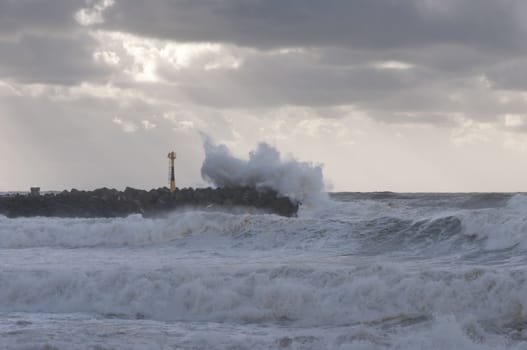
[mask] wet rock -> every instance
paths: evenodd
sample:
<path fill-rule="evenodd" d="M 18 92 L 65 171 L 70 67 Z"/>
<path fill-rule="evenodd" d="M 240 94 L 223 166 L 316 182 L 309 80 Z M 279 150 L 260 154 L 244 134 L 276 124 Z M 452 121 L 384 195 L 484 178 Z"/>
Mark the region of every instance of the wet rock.
<path fill-rule="evenodd" d="M 282 197 L 272 190 L 257 190 L 249 187 L 209 188 L 194 189 L 190 188 L 179 189 L 172 193 L 165 187 L 148 191 L 127 187 L 123 192 L 114 189 L 102 188 L 91 191 L 82 191 L 75 189 L 54 194 L 45 194 L 37 197 L 19 194 L 12 196 L 0 196 L 0 214 L 9 217 L 51 216 L 60 217 L 123 217 L 132 214 L 141 214 L 145 216 L 154 216 L 177 208 L 188 207 L 208 207 L 212 206 L 235 207 L 246 206 L 265 210 L 284 216 L 295 216 L 300 204 L 286 197 Z"/>

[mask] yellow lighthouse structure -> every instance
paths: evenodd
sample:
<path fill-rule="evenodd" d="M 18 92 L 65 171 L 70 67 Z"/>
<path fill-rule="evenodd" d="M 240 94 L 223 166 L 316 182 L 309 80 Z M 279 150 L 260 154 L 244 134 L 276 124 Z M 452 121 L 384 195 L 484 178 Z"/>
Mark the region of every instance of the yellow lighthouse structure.
<path fill-rule="evenodd" d="M 169 181 L 170 191 L 173 192 L 176 190 L 175 177 L 174 164 L 176 157 L 176 153 L 173 151 L 168 154 L 169 164 Z"/>

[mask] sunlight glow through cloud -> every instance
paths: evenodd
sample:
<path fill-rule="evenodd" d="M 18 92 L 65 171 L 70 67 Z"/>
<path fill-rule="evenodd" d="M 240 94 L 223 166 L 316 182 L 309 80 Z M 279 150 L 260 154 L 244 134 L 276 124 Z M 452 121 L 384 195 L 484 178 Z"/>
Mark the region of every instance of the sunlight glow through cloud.
<path fill-rule="evenodd" d="M 397 61 L 385 61 L 381 62 L 374 63 L 374 67 L 381 70 L 385 69 L 402 70 L 406 70 L 411 69 L 415 66 L 413 64 Z"/>
<path fill-rule="evenodd" d="M 166 40 L 160 40 L 136 36 L 121 32 L 99 31 L 92 32 L 93 37 L 99 42 L 100 47 L 94 54 L 94 58 L 98 61 L 113 65 L 121 64 L 123 72 L 138 82 L 160 82 L 166 80 L 160 69 L 176 72 L 183 70 L 201 70 L 205 71 L 227 69 L 239 69 L 243 62 L 243 58 L 231 47 L 217 43 L 182 43 Z"/>

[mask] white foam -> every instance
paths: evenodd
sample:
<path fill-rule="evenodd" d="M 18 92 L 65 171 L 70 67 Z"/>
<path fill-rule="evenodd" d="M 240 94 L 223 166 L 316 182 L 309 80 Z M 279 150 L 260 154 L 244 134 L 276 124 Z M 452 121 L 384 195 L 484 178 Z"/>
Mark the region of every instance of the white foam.
<path fill-rule="evenodd" d="M 322 166 L 295 160 L 282 160 L 279 152 L 273 147 L 265 143 L 260 143 L 255 151 L 249 152 L 249 159 L 245 160 L 234 157 L 225 145 L 215 145 L 208 137 L 204 137 L 205 159 L 201 169 L 202 177 L 208 181 L 219 187 L 238 186 L 247 186 L 259 189 L 264 188 L 272 189 L 283 195 L 302 202 L 315 202 L 326 196 L 324 192 L 325 187 L 323 179 Z"/>
<path fill-rule="evenodd" d="M 274 215 L 233 214 L 201 211 L 177 212 L 164 218 L 147 219 L 137 216 L 110 219 L 0 218 L 0 345 L 8 344 L 17 349 L 38 348 L 42 344 L 65 349 L 73 338 L 78 346 L 70 348 L 103 347 L 128 348 L 127 341 L 135 340 L 134 349 L 173 347 L 193 349 L 251 348 L 255 349 L 294 348 L 333 349 L 524 349 L 527 338 L 527 273 L 524 266 L 475 262 L 459 258 L 467 251 L 462 247 L 454 254 L 445 257 L 412 259 L 407 252 L 393 255 L 392 247 L 369 256 L 357 255 L 361 240 L 382 233 L 391 219 L 403 223 L 401 230 L 418 221 L 431 222 L 453 215 L 462 222 L 462 233 L 454 236 L 478 234 L 480 239 L 470 247 L 493 249 L 501 236 L 509 240 L 505 245 L 522 243 L 524 231 L 523 215 L 527 206 L 527 198 L 521 195 L 512 198 L 506 207 L 471 210 L 454 208 L 426 209 L 374 201 L 333 202 L 327 207 L 301 211 L 298 218 L 286 218 Z M 434 240 L 432 236 L 419 237 L 428 246 L 398 244 L 397 249 L 413 249 L 428 252 L 441 246 Z M 34 327 L 5 321 L 4 314 L 20 313 L 36 319 Z M 165 332 L 169 338 L 160 346 L 145 343 Z"/>
<path fill-rule="evenodd" d="M 461 216 L 464 228 L 464 234 L 469 235 L 474 235 L 485 240 L 486 249 L 491 250 L 505 249 L 517 246 L 523 249 L 527 249 L 527 211 L 527 196 L 523 194 L 517 194 L 510 199 L 505 207 L 467 211 L 463 212 Z"/>
<path fill-rule="evenodd" d="M 471 350 L 482 350 L 515 349 L 519 350 L 524 348 L 525 344 L 513 344 L 507 345 L 507 340 L 497 334 L 490 334 L 481 330 L 477 324 L 469 323 L 464 323 L 451 315 L 437 317 L 432 324 L 430 328 L 423 328 L 409 334 L 399 334 L 394 343 L 390 348 L 403 350 L 410 349 L 423 349 L 446 350 L 456 349 Z"/>
<path fill-rule="evenodd" d="M 133 318 L 138 315 L 157 320 L 233 322 L 240 323 L 249 322 L 253 323 L 287 321 L 299 326 L 337 326 L 349 324 L 381 324 L 394 319 L 403 321 L 411 318 L 455 315 L 458 319 L 469 322 L 473 320 L 496 327 L 520 325 L 527 319 L 527 274 L 523 271 L 495 271 L 491 269 L 467 268 L 449 272 L 441 270 L 419 271 L 416 267 L 355 261 L 355 266 L 308 263 L 270 266 L 266 263 L 216 266 L 202 265 L 196 260 L 176 260 L 173 265 L 154 268 L 148 265 L 143 269 L 109 265 L 102 261 L 97 266 L 81 267 L 74 270 L 66 266 L 61 269 L 51 262 L 49 268 L 8 270 L 0 272 L 0 311 L 67 313 L 90 313 L 122 315 Z"/>
<path fill-rule="evenodd" d="M 247 214 L 235 215 L 218 212 L 186 211 L 171 214 L 164 218 L 150 219 L 135 214 L 125 218 L 100 218 L 86 219 L 48 218 L 42 217 L 9 219 L 0 215 L 0 248 L 60 247 L 76 248 L 91 247 L 129 247 L 168 244 L 189 235 L 213 233 L 218 234 L 226 233 L 235 234 L 244 228 L 252 215 Z"/>

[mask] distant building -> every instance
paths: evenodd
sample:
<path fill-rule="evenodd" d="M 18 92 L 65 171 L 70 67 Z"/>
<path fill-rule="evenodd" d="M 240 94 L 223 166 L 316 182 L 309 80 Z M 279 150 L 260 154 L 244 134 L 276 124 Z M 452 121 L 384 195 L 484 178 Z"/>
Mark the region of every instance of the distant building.
<path fill-rule="evenodd" d="M 39 196 L 40 194 L 40 187 L 31 187 L 30 190 L 30 195 L 33 196 Z"/>

